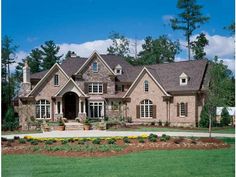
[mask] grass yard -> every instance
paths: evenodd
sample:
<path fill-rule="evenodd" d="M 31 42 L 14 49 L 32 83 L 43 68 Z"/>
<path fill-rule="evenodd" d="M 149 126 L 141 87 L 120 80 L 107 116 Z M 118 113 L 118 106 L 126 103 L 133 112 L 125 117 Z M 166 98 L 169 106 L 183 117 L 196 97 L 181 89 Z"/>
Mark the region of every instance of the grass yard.
<path fill-rule="evenodd" d="M 26 177 L 30 176 L 37 177 L 56 177 L 78 176 L 91 177 L 154 177 L 158 176 L 165 177 L 189 177 L 193 176 L 210 177 L 234 177 L 234 168 L 235 164 L 234 159 L 234 139 L 228 139 L 224 139 L 226 142 L 231 143 L 231 147 L 226 149 L 206 150 L 165 150 L 145 151 L 137 153 L 132 153 L 127 155 L 98 158 L 78 158 L 58 157 L 39 155 L 2 155 L 2 176 L 7 177 L 13 177 L 18 176 Z"/>
<path fill-rule="evenodd" d="M 168 132 L 208 132 L 208 128 L 194 128 L 190 129 L 184 128 L 179 128 L 163 127 L 159 127 L 149 126 L 151 127 L 145 126 L 138 126 L 134 128 L 111 128 L 108 130 L 113 131 L 151 131 Z M 231 127 L 213 127 L 212 129 L 212 133 L 221 133 L 234 134 L 235 132 L 235 128 Z"/>

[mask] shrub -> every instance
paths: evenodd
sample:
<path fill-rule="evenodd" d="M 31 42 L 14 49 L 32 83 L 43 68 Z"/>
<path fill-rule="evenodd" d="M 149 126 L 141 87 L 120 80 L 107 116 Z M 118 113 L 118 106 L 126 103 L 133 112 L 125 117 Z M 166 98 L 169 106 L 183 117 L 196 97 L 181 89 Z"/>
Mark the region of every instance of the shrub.
<path fill-rule="evenodd" d="M 157 135 L 151 133 L 148 137 L 148 140 L 151 142 L 156 142 L 158 137 Z"/>
<path fill-rule="evenodd" d="M 225 107 L 222 109 L 221 116 L 221 121 L 220 122 L 222 126 L 228 126 L 230 124 L 231 120 L 231 116 L 230 116 L 228 111 Z"/>
<path fill-rule="evenodd" d="M 130 140 L 127 136 L 123 138 L 123 142 L 126 143 L 130 143 Z"/>
<path fill-rule="evenodd" d="M 78 144 L 85 144 L 86 140 L 87 139 L 81 139 L 83 140 L 78 140 Z"/>
<path fill-rule="evenodd" d="M 62 139 L 61 144 L 67 144 L 68 142 L 68 140 L 63 140 Z"/>
<path fill-rule="evenodd" d="M 31 144 L 34 145 L 38 145 L 38 141 L 36 140 L 31 140 Z"/>
<path fill-rule="evenodd" d="M 19 122 L 18 118 L 15 117 L 15 115 L 14 110 L 12 106 L 9 106 L 6 113 L 5 117 L 3 121 L 3 130 L 12 130 L 10 131 L 16 130 L 19 126 Z"/>
<path fill-rule="evenodd" d="M 15 141 L 16 140 L 20 139 L 20 137 L 18 136 L 14 136 Z"/>
<path fill-rule="evenodd" d="M 68 141 L 69 142 L 74 142 L 75 140 L 73 138 L 69 138 Z"/>
<path fill-rule="evenodd" d="M 107 140 L 108 144 L 115 144 L 116 143 L 116 139 L 112 138 Z"/>
<path fill-rule="evenodd" d="M 24 139 L 20 139 L 17 141 L 21 144 L 25 144 L 26 142 L 26 140 Z"/>
<path fill-rule="evenodd" d="M 159 139 L 162 141 L 168 141 L 170 138 L 170 136 L 165 134 L 162 134 L 161 138 Z"/>
<path fill-rule="evenodd" d="M 158 122 L 159 127 L 160 126 L 162 126 L 162 121 L 160 119 Z"/>
<path fill-rule="evenodd" d="M 99 138 L 97 138 L 93 140 L 92 143 L 95 144 L 100 144 L 101 143 L 101 139 Z"/>
<path fill-rule="evenodd" d="M 155 122 L 153 122 L 155 121 L 151 122 L 151 126 L 155 126 Z"/>
<path fill-rule="evenodd" d="M 7 141 L 7 138 L 3 137 L 1 137 L 1 141 L 4 141 L 2 142 Z"/>
<path fill-rule="evenodd" d="M 139 136 L 137 139 L 139 143 L 144 143 L 145 142 L 144 138 Z"/>
<path fill-rule="evenodd" d="M 46 146 L 47 145 L 50 145 L 54 143 L 53 140 L 49 140 L 45 141 Z"/>
<path fill-rule="evenodd" d="M 167 120 L 164 125 L 166 127 L 168 127 L 170 124 Z"/>
<path fill-rule="evenodd" d="M 199 126 L 202 127 L 206 128 L 209 127 L 209 114 L 208 116 L 209 109 L 207 104 L 206 103 L 203 107 L 203 108 L 200 115 L 200 119 Z M 213 119 L 212 120 L 212 126 L 216 126 L 217 125 L 216 120 L 215 118 Z M 211 116 L 214 117 L 215 117 L 215 114 L 213 115 Z"/>

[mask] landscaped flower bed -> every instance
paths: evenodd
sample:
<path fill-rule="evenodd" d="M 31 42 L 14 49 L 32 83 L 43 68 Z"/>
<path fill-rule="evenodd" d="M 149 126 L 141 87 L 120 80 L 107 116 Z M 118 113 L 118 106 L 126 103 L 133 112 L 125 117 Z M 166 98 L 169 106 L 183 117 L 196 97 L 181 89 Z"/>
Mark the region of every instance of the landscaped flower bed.
<path fill-rule="evenodd" d="M 20 153 L 39 153 L 52 155 L 75 156 L 106 156 L 129 153 L 130 152 L 135 152 L 144 150 L 179 149 L 209 149 L 224 148 L 230 146 L 217 139 L 210 138 L 193 138 L 171 137 L 164 134 L 160 137 L 154 134 L 146 135 L 148 134 L 144 134 L 140 136 L 114 137 L 90 138 L 38 138 L 29 136 L 25 136 L 22 140 L 17 137 L 12 140 L 2 139 L 2 145 L 3 153 L 9 154 Z"/>

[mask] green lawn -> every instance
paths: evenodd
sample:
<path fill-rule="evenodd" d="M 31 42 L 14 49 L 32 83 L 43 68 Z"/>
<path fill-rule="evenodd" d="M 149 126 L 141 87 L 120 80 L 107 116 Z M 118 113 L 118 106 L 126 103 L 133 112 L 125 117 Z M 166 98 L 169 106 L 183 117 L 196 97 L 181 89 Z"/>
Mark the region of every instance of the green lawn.
<path fill-rule="evenodd" d="M 40 155 L 2 155 L 2 176 L 7 177 L 46 177 L 71 177 L 75 176 L 88 177 L 158 177 L 156 176 L 165 177 L 189 177 L 193 176 L 204 177 L 234 177 L 234 168 L 235 164 L 234 159 L 234 144 L 232 144 L 231 148 L 214 150 L 163 150 L 147 151 L 125 155 L 103 158 L 76 158 L 56 157 Z M 233 143 L 231 139 L 226 139 L 227 142 Z"/>
<path fill-rule="evenodd" d="M 153 127 L 143 126 L 139 126 L 136 128 L 120 128 L 118 129 L 112 128 L 108 130 L 113 131 L 151 131 L 168 132 L 208 132 L 208 128 L 194 128 L 190 129 L 180 128 L 160 127 Z M 235 132 L 235 128 L 231 127 L 214 127 L 212 130 L 213 133 L 221 133 L 234 134 Z"/>

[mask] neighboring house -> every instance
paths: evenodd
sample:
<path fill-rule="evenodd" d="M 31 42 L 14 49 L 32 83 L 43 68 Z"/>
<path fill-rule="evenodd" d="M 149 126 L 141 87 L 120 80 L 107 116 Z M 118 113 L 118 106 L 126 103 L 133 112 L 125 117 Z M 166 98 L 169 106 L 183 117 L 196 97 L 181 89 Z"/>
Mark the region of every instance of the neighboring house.
<path fill-rule="evenodd" d="M 232 116 L 232 120 L 234 121 L 232 121 L 235 125 L 235 119 L 236 107 L 226 107 L 227 110 L 230 116 Z M 216 120 L 219 124 L 221 119 L 221 114 L 224 107 L 217 107 L 216 112 Z"/>
<path fill-rule="evenodd" d="M 69 120 L 74 120 L 78 117 L 89 117 L 93 119 L 99 119 L 105 116 L 112 117 L 131 117 L 133 122 L 157 122 L 160 120 L 163 122 L 169 122 L 171 126 L 197 126 L 200 119 L 200 113 L 204 103 L 205 91 L 208 80 L 206 76 L 208 64 L 206 60 L 200 60 L 151 65 L 147 66 L 133 66 L 128 63 L 121 57 L 113 55 L 99 55 L 96 51 L 88 58 L 78 58 L 74 56 L 64 61 L 61 65 L 56 64 L 49 70 L 30 75 L 30 69 L 26 64 L 23 69 L 23 82 L 19 94 L 19 103 L 18 112 L 20 119 L 20 123 L 25 130 L 26 126 L 26 119 L 32 116 L 38 119 L 46 119 L 54 121 L 61 117 L 67 118 Z"/>

